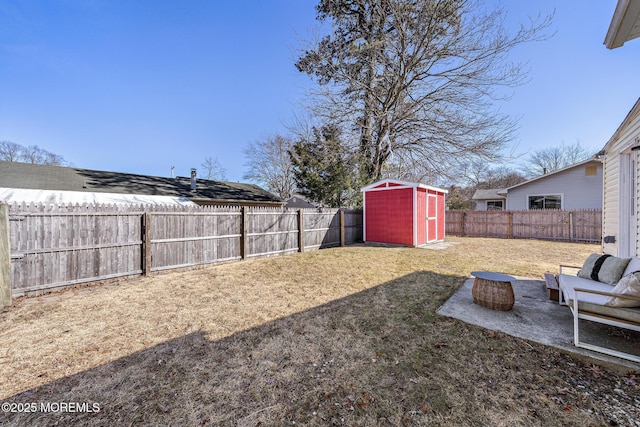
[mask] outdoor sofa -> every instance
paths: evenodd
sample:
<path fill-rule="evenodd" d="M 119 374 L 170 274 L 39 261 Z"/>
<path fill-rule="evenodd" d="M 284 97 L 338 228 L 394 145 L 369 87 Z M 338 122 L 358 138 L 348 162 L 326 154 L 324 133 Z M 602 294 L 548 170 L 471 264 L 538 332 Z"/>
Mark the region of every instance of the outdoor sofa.
<path fill-rule="evenodd" d="M 593 254 L 588 257 L 583 266 L 575 266 L 561 265 L 557 279 L 559 287 L 559 303 L 570 307 L 574 320 L 574 340 L 575 346 L 592 350 L 640 363 L 640 355 L 626 353 L 597 345 L 581 342 L 579 332 L 579 320 L 583 319 L 637 331 L 640 331 L 640 257 L 622 258 L 599 254 Z M 567 269 L 573 269 L 574 274 L 566 274 Z"/>

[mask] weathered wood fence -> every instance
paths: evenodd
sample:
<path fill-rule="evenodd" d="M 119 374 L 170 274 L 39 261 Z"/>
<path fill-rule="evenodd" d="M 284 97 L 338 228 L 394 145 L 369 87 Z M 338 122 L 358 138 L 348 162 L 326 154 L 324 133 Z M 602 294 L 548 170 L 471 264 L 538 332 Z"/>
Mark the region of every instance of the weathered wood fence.
<path fill-rule="evenodd" d="M 573 210 L 569 211 L 557 210 L 496 211 L 446 211 L 446 234 L 461 236 L 478 237 L 519 238 L 526 238 L 578 242 L 600 242 L 602 234 L 602 212 L 599 208 L 590 210 Z"/>
<path fill-rule="evenodd" d="M 84 205 L 53 207 L 26 205 L 9 205 L 9 233 L 11 265 L 11 292 L 13 296 L 20 296 L 30 292 L 53 288 L 172 269 L 288 253 L 348 244 L 362 240 L 362 211 L 327 209 L 323 210 L 309 209 L 293 210 L 251 207 L 129 207 Z"/>

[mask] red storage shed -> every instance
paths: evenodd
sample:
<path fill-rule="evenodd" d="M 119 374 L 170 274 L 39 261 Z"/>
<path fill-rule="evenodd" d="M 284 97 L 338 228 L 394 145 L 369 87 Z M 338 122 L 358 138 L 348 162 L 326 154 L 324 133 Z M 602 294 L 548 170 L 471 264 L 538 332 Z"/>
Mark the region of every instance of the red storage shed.
<path fill-rule="evenodd" d="M 364 211 L 363 238 L 364 242 L 373 242 L 415 246 L 445 240 L 445 196 L 447 190 L 416 183 L 387 179 L 372 184 L 361 189 L 363 193 L 363 207 Z"/>

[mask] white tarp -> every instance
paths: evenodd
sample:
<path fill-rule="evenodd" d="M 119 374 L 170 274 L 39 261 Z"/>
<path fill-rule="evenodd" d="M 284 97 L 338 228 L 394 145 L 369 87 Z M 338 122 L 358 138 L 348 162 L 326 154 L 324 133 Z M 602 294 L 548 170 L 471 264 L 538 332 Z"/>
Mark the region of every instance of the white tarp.
<path fill-rule="evenodd" d="M 53 205 L 78 204 L 133 204 L 156 205 L 197 205 L 185 197 L 162 196 L 150 195 L 128 194 L 87 192 L 44 190 L 0 188 L 0 201 L 7 204 L 18 203 L 32 203 Z"/>

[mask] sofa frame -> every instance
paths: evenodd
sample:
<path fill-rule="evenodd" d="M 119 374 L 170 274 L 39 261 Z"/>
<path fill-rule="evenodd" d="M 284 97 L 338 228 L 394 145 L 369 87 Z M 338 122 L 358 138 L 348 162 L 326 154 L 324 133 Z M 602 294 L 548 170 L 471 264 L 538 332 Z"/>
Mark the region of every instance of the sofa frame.
<path fill-rule="evenodd" d="M 558 293 L 558 300 L 559 304 L 568 306 L 572 310 L 574 325 L 574 343 L 576 347 L 587 349 L 638 363 L 640 363 L 640 356 L 580 341 L 580 335 L 579 324 L 581 319 L 640 332 L 640 322 L 633 320 L 625 319 L 624 310 L 637 310 L 640 314 L 640 307 L 634 308 L 622 308 L 606 307 L 606 314 L 601 313 L 598 306 L 604 307 L 604 302 L 610 297 L 628 299 L 640 302 L 640 297 L 616 294 L 606 291 L 614 287 L 605 284 L 599 289 L 591 289 L 576 287 L 563 286 L 563 275 L 568 276 L 564 270 L 571 269 L 580 270 L 581 266 L 560 265 L 559 273 L 556 277 L 557 283 L 560 289 Z M 590 300 L 588 308 L 584 308 L 581 303 L 585 301 L 585 297 Z M 593 283 L 594 287 L 600 282 L 584 279 Z M 567 298 L 572 291 L 574 298 Z M 568 300 L 574 300 L 571 304 Z"/>

